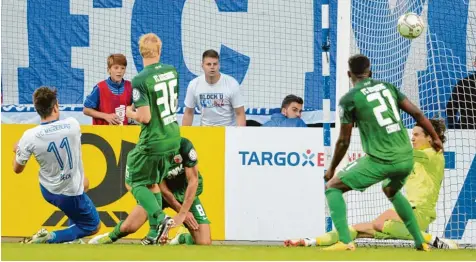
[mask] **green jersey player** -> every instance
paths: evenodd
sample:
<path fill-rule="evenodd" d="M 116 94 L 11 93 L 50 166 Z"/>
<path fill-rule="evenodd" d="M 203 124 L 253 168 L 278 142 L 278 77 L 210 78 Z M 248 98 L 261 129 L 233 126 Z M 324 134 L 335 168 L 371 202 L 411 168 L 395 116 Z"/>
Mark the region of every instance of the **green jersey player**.
<path fill-rule="evenodd" d="M 340 118 L 342 125 L 331 164 L 325 175 L 326 185 L 326 196 L 332 219 L 338 232 L 339 242 L 325 250 L 355 250 L 347 223 L 346 207 L 343 194 L 350 190 L 357 190 L 362 191 L 374 184 L 382 181 L 383 191 L 395 208 L 399 216 L 404 222 L 408 230 L 415 240 L 415 245 L 418 250 L 430 250 L 424 240 L 409 201 L 399 192 L 413 167 L 412 149 L 407 132 L 401 120 L 399 109 L 403 110 L 411 115 L 417 122 L 432 138 L 432 145 L 438 153 L 442 148 L 442 143 L 430 122 L 418 108 L 414 105 L 393 85 L 372 79 L 370 68 L 370 61 L 365 55 L 355 55 L 348 60 L 349 68 L 348 75 L 355 87 L 342 97 L 339 104 Z M 334 177 L 335 170 L 347 151 L 354 122 L 358 126 L 365 156 L 351 163 Z"/>
<path fill-rule="evenodd" d="M 197 154 L 190 140 L 182 138 L 180 150 L 180 154 L 175 156 L 173 165 L 160 185 L 159 185 L 164 197 L 163 208 L 169 207 L 178 212 L 182 209 L 188 210 L 186 218 L 184 222 L 185 226 L 189 229 L 190 233 L 180 232 L 177 235 L 169 244 L 192 244 L 207 245 L 211 244 L 209 221 L 199 198 L 203 190 L 203 179 L 198 169 L 198 161 Z"/>
<path fill-rule="evenodd" d="M 134 104 L 126 108 L 126 116 L 140 123 L 141 129 L 139 141 L 135 147 L 128 155 L 126 169 L 126 184 L 131 187 L 131 192 L 140 205 L 146 210 L 150 227 L 147 237 L 143 239 L 142 244 L 155 244 L 158 240 L 166 238 L 169 229 L 175 222 L 180 225 L 184 220 L 178 216 L 177 221 L 165 216 L 161 208 L 162 198 L 158 185 L 169 168 L 180 146 L 180 132 L 176 117 L 178 90 L 178 74 L 173 66 L 159 63 L 161 53 L 162 41 L 154 34 L 150 33 L 142 36 L 139 41 L 139 50 L 143 59 L 144 69 L 132 79 L 133 97 Z"/>
<path fill-rule="evenodd" d="M 190 233 L 179 233 L 169 244 L 190 244 L 207 245 L 211 244 L 209 221 L 198 196 L 203 192 L 203 179 L 198 170 L 198 159 L 197 154 L 190 140 L 183 138 L 181 140 L 179 154 L 174 156 L 174 160 L 164 179 L 159 185 L 164 198 L 162 204 L 162 208 L 170 207 L 176 211 L 179 215 L 183 213 L 185 226 L 190 230 Z M 90 244 L 107 244 L 115 242 L 120 238 L 136 232 L 146 221 L 148 217 L 146 212 L 141 205 L 137 205 L 124 222 L 119 223 L 112 232 L 97 236 L 89 241 Z"/>
<path fill-rule="evenodd" d="M 424 236 L 425 242 L 436 248 L 445 249 L 454 249 L 458 248 L 457 244 L 452 240 L 433 237 L 429 234 L 424 232 L 428 227 L 436 218 L 436 206 L 444 174 L 445 159 L 442 152 L 435 151 L 431 146 L 432 139 L 429 135 L 422 127 L 417 124 L 412 131 L 413 158 L 414 162 L 413 170 L 409 176 L 404 186 L 407 198 L 411 205 L 417 221 L 419 228 Z M 352 240 L 358 238 L 392 239 L 409 240 L 413 239 L 403 222 L 394 209 L 388 209 L 372 221 L 349 226 Z M 332 245 L 338 242 L 338 233 L 334 230 L 314 239 L 308 238 L 289 240 L 284 241 L 285 246 L 325 246 Z M 443 119 L 432 119 L 430 120 L 441 141 L 444 143 L 446 139 L 444 133 L 446 129 L 445 124 Z"/>

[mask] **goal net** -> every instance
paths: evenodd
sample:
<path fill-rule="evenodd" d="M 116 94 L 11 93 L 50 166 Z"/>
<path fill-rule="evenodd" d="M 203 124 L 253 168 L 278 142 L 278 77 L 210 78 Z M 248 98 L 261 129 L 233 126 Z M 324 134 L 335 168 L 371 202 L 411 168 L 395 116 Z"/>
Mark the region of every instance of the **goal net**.
<path fill-rule="evenodd" d="M 476 164 L 475 160 L 476 146 L 475 122 L 476 112 L 476 84 L 474 80 L 474 62 L 476 55 L 476 13 L 476 0 L 457 0 L 453 1 L 441 0 L 385 0 L 361 1 L 353 0 L 351 4 L 348 26 L 341 26 L 338 35 L 350 35 L 349 41 L 350 55 L 361 53 L 369 57 L 374 78 L 392 83 L 407 95 L 409 99 L 421 108 L 427 117 L 442 117 L 447 120 L 448 130 L 446 135 L 448 140 L 444 146 L 446 163 L 445 174 L 437 206 L 437 217 L 428 230 L 436 236 L 454 239 L 461 244 L 476 244 Z M 381 190 L 381 185 L 375 185 L 363 193 L 353 192 L 347 194 L 349 224 L 353 224 L 371 221 L 391 206 Z M 424 33 L 418 38 L 411 41 L 400 36 L 396 29 L 398 17 L 407 12 L 414 12 L 422 16 L 426 26 Z M 363 155 L 360 139 L 356 128 L 348 154 L 350 162 Z M 386 244 L 393 245 L 397 243 L 412 245 L 410 241 L 382 241 L 364 240 L 359 243 Z M 414 125 L 414 121 L 409 115 L 404 115 L 403 120 L 409 132 Z M 345 85 L 343 89 L 336 91 L 344 94 L 350 86 Z M 463 87 L 453 88 L 458 85 Z"/>
<path fill-rule="evenodd" d="M 208 49 L 215 49 L 221 55 L 221 72 L 231 75 L 239 82 L 248 118 L 262 123 L 268 120 L 271 113 L 280 111 L 282 100 L 286 95 L 293 94 L 304 98 L 305 113 L 303 119 L 308 123 L 318 123 L 322 121 L 322 100 L 321 71 L 320 28 L 314 24 L 320 22 L 320 5 L 317 1 L 308 0 L 298 1 L 173 1 L 152 0 L 31 1 L 7 1 L 2 7 L 2 59 L 2 103 L 3 121 L 7 123 L 38 122 L 31 100 L 34 89 L 41 85 L 57 86 L 64 116 L 74 116 L 83 124 L 91 124 L 91 119 L 82 114 L 82 103 L 98 82 L 108 77 L 106 62 L 109 53 L 121 53 L 127 56 L 128 64 L 124 79 L 131 80 L 142 68 L 142 61 L 138 49 L 138 40 L 141 35 L 150 32 L 156 33 L 163 41 L 161 62 L 174 65 L 179 73 L 179 115 L 183 112 L 185 94 L 189 81 L 203 73 L 201 66 L 202 53 Z"/>

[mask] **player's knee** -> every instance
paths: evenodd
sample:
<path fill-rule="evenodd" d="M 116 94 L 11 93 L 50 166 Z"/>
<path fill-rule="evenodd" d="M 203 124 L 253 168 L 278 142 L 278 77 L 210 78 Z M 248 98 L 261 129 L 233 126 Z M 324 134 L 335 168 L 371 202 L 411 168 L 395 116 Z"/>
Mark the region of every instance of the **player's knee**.
<path fill-rule="evenodd" d="M 212 241 L 210 238 L 206 238 L 204 239 L 198 239 L 195 241 L 197 245 L 211 245 Z"/>
<path fill-rule="evenodd" d="M 385 221 L 375 220 L 374 222 L 373 220 L 372 226 L 373 224 L 373 229 L 379 232 L 382 232 L 383 230 L 384 225 Z"/>
<path fill-rule="evenodd" d="M 81 238 L 94 235 L 95 234 L 99 232 L 101 226 L 99 223 L 98 226 L 94 227 L 89 226 L 85 227 L 77 226 L 79 230 L 77 230 L 76 234 L 76 238 Z"/>
<path fill-rule="evenodd" d="M 393 189 L 392 187 L 385 187 L 382 189 L 384 193 L 387 197 L 388 199 L 393 198 L 398 191 L 398 190 Z"/>
<path fill-rule="evenodd" d="M 337 189 L 343 192 L 344 193 L 352 189 L 349 187 L 340 180 L 338 179 L 332 179 L 326 184 L 325 189 L 328 190 L 334 188 L 332 189 Z"/>

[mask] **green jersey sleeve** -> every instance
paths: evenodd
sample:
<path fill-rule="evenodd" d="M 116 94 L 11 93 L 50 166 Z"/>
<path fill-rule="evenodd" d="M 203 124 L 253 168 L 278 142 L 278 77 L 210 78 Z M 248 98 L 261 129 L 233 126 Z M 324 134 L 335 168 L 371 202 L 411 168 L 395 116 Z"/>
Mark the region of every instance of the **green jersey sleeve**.
<path fill-rule="evenodd" d="M 340 102 L 339 103 L 339 115 L 341 123 L 346 124 L 350 124 L 354 122 L 354 112 L 355 106 L 354 101 L 350 98 L 349 93 L 348 94 L 341 98 Z"/>
<path fill-rule="evenodd" d="M 134 105 L 137 109 L 138 108 L 142 106 L 149 106 L 149 100 L 148 93 L 146 87 L 142 82 L 140 79 L 134 78 L 132 81 L 133 95 L 132 93 Z"/>
<path fill-rule="evenodd" d="M 198 164 L 198 159 L 196 151 L 191 141 L 185 138 L 182 138 L 181 142 L 180 153 L 182 157 L 183 161 L 183 166 L 186 167 L 193 167 Z"/>

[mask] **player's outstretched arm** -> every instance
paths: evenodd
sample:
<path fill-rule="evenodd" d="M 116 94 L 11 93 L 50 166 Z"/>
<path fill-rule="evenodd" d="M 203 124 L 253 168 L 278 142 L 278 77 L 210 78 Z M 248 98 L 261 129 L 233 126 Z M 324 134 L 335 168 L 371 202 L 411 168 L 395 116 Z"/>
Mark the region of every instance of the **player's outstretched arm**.
<path fill-rule="evenodd" d="M 27 162 L 21 159 L 23 154 L 22 153 L 19 149 L 19 143 L 21 142 L 17 142 L 14 144 L 13 151 L 15 154 L 15 156 L 13 158 L 13 171 L 17 174 L 18 174 L 22 173 L 25 167 Z M 22 165 L 18 162 L 23 162 L 26 164 L 24 165 Z"/>
<path fill-rule="evenodd" d="M 13 160 L 13 169 L 16 174 L 18 174 L 22 173 L 25 167 L 25 165 L 21 165 L 17 162 L 15 158 Z"/>
<path fill-rule="evenodd" d="M 399 107 L 404 111 L 412 116 L 423 129 L 425 129 L 430 135 L 432 139 L 432 146 L 436 151 L 440 151 L 442 148 L 442 143 L 438 135 L 434 129 L 430 121 L 425 116 L 421 110 L 416 106 L 407 98 L 405 98 L 399 102 Z"/>
<path fill-rule="evenodd" d="M 351 135 L 352 133 L 353 123 L 345 123 L 341 125 L 340 133 L 335 146 L 335 150 L 334 153 L 329 169 L 330 172 L 326 173 L 326 178 L 325 176 L 326 181 L 330 180 L 331 179 L 333 175 L 335 170 L 345 155 L 350 144 Z M 327 174 L 329 174 L 330 178 Z"/>
<path fill-rule="evenodd" d="M 177 226 L 182 223 L 186 220 L 188 220 L 192 230 L 198 230 L 198 224 L 193 217 L 193 215 L 188 211 L 190 210 L 194 200 L 198 186 L 198 165 L 191 167 L 185 167 L 185 173 L 187 181 L 187 187 L 185 193 L 184 200 L 180 209 L 177 215 L 174 219 Z"/>
<path fill-rule="evenodd" d="M 190 209 L 194 200 L 198 186 L 198 165 L 196 165 L 192 167 L 185 167 L 185 173 L 187 181 L 187 186 L 184 198 L 184 201 L 182 205 L 182 210 L 187 213 Z"/>
<path fill-rule="evenodd" d="M 188 198 L 187 193 L 190 187 L 190 181 L 185 194 L 185 198 L 182 206 L 181 202 L 178 202 L 171 191 L 168 187 L 165 181 L 164 181 L 159 184 L 159 186 L 162 194 L 165 200 L 170 206 L 173 210 L 177 212 L 177 216 L 174 217 L 175 227 L 180 226 L 184 221 L 190 228 L 190 229 L 194 230 L 198 229 L 198 224 L 194 218 L 192 213 L 189 212 L 191 204 L 192 204 L 194 199 L 190 200 L 190 204 L 188 208 L 189 209 L 185 209 L 183 205 L 187 205 L 187 200 Z M 187 210 L 185 216 L 179 217 L 181 210 Z M 196 190 L 198 186 L 198 181 L 195 187 L 195 191 L 192 193 L 194 197 Z"/>

